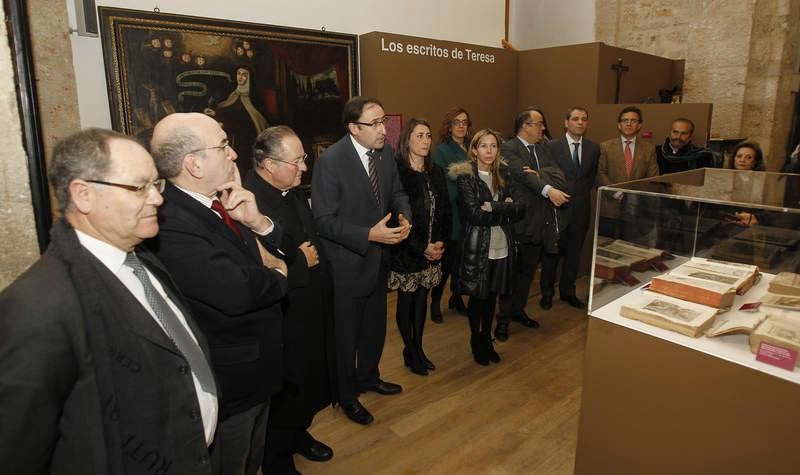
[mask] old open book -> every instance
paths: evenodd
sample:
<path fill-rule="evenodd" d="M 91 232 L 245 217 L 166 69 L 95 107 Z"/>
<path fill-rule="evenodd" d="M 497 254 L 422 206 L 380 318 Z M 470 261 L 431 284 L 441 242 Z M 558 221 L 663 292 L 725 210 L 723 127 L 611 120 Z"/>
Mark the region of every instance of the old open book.
<path fill-rule="evenodd" d="M 723 282 L 704 278 L 702 273 L 699 278 L 690 275 L 698 272 L 689 271 L 687 275 L 683 275 L 670 273 L 652 278 L 649 290 L 693 302 L 717 308 L 729 308 L 733 305 L 736 289 L 733 285 L 737 281 Z"/>
<path fill-rule="evenodd" d="M 750 313 L 746 312 L 734 312 L 717 315 L 712 325 L 706 332 L 706 336 L 710 337 L 714 337 L 727 334 L 750 334 L 766 317 L 765 313 L 759 311 Z"/>
<path fill-rule="evenodd" d="M 769 291 L 761 299 L 761 301 L 764 305 L 790 310 L 800 311 L 800 296 L 776 294 Z"/>
<path fill-rule="evenodd" d="M 639 258 L 638 262 L 632 266 L 633 270 L 638 271 L 646 271 L 652 268 L 663 272 L 669 268 L 663 262 L 664 251 L 659 249 L 644 246 L 622 240 L 615 240 L 604 244 L 598 244 L 598 254 L 601 247 L 607 251 L 624 255 L 633 256 Z"/>
<path fill-rule="evenodd" d="M 635 295 L 626 296 L 625 304 L 621 305 L 620 316 L 636 320 L 692 337 L 699 337 L 712 325 L 718 309 L 678 299 L 653 292 L 645 291 Z"/>
<path fill-rule="evenodd" d="M 691 259 L 680 266 L 672 270 L 669 274 L 701 279 L 730 285 L 735 289 L 737 294 L 742 295 L 748 291 L 760 278 L 760 273 L 757 266 L 697 257 L 692 257 Z"/>

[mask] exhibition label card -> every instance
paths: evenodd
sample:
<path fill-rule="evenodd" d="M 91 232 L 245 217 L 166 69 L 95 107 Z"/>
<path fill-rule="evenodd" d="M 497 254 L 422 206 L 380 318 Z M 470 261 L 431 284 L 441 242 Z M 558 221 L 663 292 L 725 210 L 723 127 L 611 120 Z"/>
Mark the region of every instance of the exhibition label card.
<path fill-rule="evenodd" d="M 756 355 L 756 359 L 759 361 L 788 370 L 793 372 L 796 365 L 798 357 L 798 352 L 794 350 L 773 345 L 764 341 L 762 341 L 759 345 Z"/>
<path fill-rule="evenodd" d="M 757 312 L 761 304 L 761 302 L 753 302 L 751 303 L 746 303 L 742 305 L 739 309 L 740 311 L 751 312 Z"/>

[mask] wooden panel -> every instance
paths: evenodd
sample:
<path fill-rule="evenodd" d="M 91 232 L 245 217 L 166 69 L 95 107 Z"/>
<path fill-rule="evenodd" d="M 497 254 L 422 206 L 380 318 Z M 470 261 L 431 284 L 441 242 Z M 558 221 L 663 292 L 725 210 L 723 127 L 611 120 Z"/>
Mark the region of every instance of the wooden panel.
<path fill-rule="evenodd" d="M 517 58 L 515 53 L 501 49 L 444 41 L 378 32 L 373 32 L 360 36 L 360 45 L 362 80 L 361 90 L 363 94 L 377 97 L 381 100 L 387 113 L 402 113 L 405 121 L 411 117 L 422 117 L 428 119 L 434 129 L 434 135 L 438 134 L 439 126 L 446 111 L 460 106 L 469 110 L 473 123 L 473 130 L 490 127 L 500 130 L 505 135 L 509 134 L 516 103 Z M 407 54 L 404 49 L 409 45 L 432 46 L 448 50 L 448 58 L 427 55 Z M 489 63 L 449 57 L 455 47 L 462 51 L 470 50 L 474 53 L 494 56 L 494 63 Z M 403 44 L 403 53 L 388 51 L 391 43 Z"/>
<path fill-rule="evenodd" d="M 576 474 L 690 474 L 713 473 L 748 474 L 796 474 L 800 461 L 800 434 L 796 427 L 800 414 L 800 386 L 687 348 L 594 318 L 590 318 L 584 370 L 584 387 L 576 462 Z"/>

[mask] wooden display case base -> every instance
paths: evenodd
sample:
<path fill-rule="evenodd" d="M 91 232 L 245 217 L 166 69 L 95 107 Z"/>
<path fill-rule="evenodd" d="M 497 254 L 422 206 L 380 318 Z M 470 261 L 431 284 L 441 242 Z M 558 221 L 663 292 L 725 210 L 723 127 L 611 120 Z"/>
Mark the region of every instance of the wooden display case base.
<path fill-rule="evenodd" d="M 575 474 L 649 474 L 788 474 L 797 475 L 800 470 L 800 385 L 590 316 L 585 361 L 583 389 L 575 469 Z"/>

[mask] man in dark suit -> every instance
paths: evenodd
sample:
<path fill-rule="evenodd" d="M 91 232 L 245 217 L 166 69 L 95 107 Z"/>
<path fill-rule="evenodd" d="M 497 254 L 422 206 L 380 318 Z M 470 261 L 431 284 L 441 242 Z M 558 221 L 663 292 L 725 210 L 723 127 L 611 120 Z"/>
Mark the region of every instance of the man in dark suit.
<path fill-rule="evenodd" d="M 172 274 L 180 289 L 186 297 L 199 325 L 209 340 L 211 361 L 221 385 L 221 420 L 220 445 L 224 473 L 255 475 L 262 461 L 269 398 L 280 390 L 282 381 L 282 315 L 280 303 L 287 291 L 287 265 L 267 250 L 273 244 L 266 238 L 275 228 L 270 219 L 260 213 L 252 193 L 242 188 L 235 162 L 237 156 L 228 143 L 226 134 L 217 122 L 203 114 L 169 114 L 156 125 L 151 142 L 151 149 L 161 176 L 169 180 L 165 190 L 158 237 L 148 243 Z"/>
<path fill-rule="evenodd" d="M 292 454 L 297 453 L 313 461 L 328 461 L 333 455 L 332 449 L 312 436 L 308 430 L 316 414 L 332 402 L 333 358 L 333 337 L 332 286 L 330 276 L 330 265 L 322 248 L 310 207 L 303 191 L 298 189 L 303 173 L 308 170 L 302 142 L 288 126 L 269 127 L 259 134 L 253 146 L 253 167 L 244 179 L 244 186 L 254 193 L 259 209 L 281 224 L 282 236 L 279 247 L 285 251 L 289 274 L 288 279 L 289 293 L 282 303 L 284 313 L 285 377 L 284 390 L 272 398 L 268 423 L 265 454 L 262 468 L 263 474 L 287 474 L 296 473 Z"/>
<path fill-rule="evenodd" d="M 564 173 L 567 183 L 567 192 L 571 197 L 569 203 L 561 207 L 566 225 L 559 228 L 559 253 L 546 253 L 543 260 L 541 282 L 543 295 L 554 295 L 555 279 L 559 256 L 563 254 L 562 268 L 559 281 L 559 298 L 572 306 L 581 309 L 586 307 L 575 295 L 575 284 L 580 263 L 581 252 L 590 221 L 591 192 L 595 182 L 600 151 L 598 144 L 583 138 L 589 123 L 588 112 L 580 107 L 571 107 L 567 113 L 564 124 L 566 131 L 565 136 L 547 143 L 551 155 Z"/>
<path fill-rule="evenodd" d="M 377 99 L 359 96 L 350 100 L 344 107 L 343 120 L 348 133 L 324 152 L 314 167 L 312 185 L 312 209 L 324 249 L 330 261 L 334 285 L 334 307 L 336 334 L 339 402 L 348 418 L 360 424 L 370 424 L 374 418 L 358 399 L 360 392 L 373 391 L 382 394 L 396 394 L 402 390 L 401 386 L 380 380 L 378 366 L 384 345 L 386 328 L 386 300 L 389 252 L 388 245 L 395 244 L 407 238 L 410 231 L 411 214 L 408 198 L 401 184 L 391 146 L 385 146 L 386 118 L 382 105 Z M 388 227 L 389 219 L 397 220 L 397 227 Z"/>
<path fill-rule="evenodd" d="M 495 336 L 499 341 L 505 341 L 508 337 L 508 326 L 512 319 L 529 328 L 536 328 L 540 325 L 525 313 L 531 283 L 541 259 L 545 237 L 544 233 L 546 213 L 550 212 L 548 201 L 554 206 L 560 206 L 569 201 L 569 195 L 548 183 L 541 175 L 542 169 L 555 166 L 543 142 L 546 126 L 544 116 L 541 110 L 531 107 L 519 112 L 514 121 L 515 137 L 503 143 L 501 150 L 503 159 L 507 162 L 511 176 L 512 194 L 514 201 L 524 203 L 526 209 L 524 218 L 514 225 L 514 237 L 517 243 L 518 258 L 515 264 L 514 280 L 511 297 L 501 297 Z"/>
<path fill-rule="evenodd" d="M 92 129 L 65 138 L 55 146 L 48 174 L 63 217 L 53 225 L 51 244 L 40 260 L 0 294 L 0 465 L 5 474 L 88 474 L 216 473 L 212 445 L 217 423 L 217 388 L 208 362 L 206 342 L 169 275 L 153 255 L 137 247 L 142 240 L 158 234 L 157 207 L 162 203 L 163 184 L 148 152 L 134 140 L 116 132 Z"/>
<path fill-rule="evenodd" d="M 661 174 L 666 174 L 713 166 L 714 158 L 712 152 L 705 148 L 694 145 L 691 140 L 694 132 L 694 123 L 690 119 L 681 117 L 673 120 L 670 133 L 663 144 L 656 148 L 658 168 Z"/>

